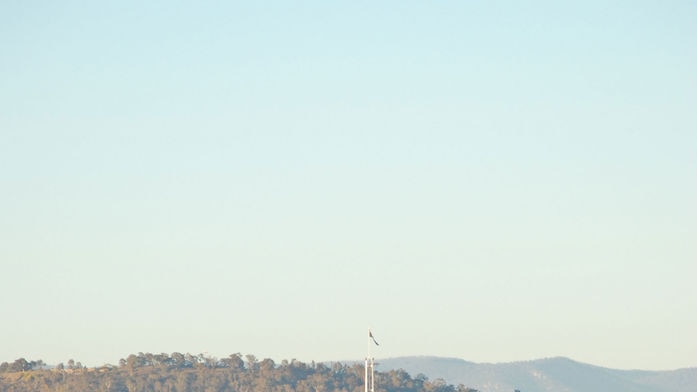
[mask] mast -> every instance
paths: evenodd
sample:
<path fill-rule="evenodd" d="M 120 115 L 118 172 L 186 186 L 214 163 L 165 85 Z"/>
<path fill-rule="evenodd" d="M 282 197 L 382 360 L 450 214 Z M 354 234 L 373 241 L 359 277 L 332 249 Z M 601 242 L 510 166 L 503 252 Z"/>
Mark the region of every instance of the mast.
<path fill-rule="evenodd" d="M 364 392 L 375 392 L 374 375 L 374 358 L 371 354 L 372 343 L 379 345 L 373 336 L 371 331 L 369 328 L 368 333 L 368 354 L 365 360 L 365 379 Z"/>

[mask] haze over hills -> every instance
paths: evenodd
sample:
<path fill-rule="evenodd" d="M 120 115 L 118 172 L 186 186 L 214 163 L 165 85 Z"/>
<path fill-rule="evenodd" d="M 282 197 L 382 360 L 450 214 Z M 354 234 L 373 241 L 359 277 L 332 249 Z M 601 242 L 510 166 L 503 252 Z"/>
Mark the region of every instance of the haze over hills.
<path fill-rule="evenodd" d="M 403 369 L 413 375 L 423 374 L 432 379 L 441 379 L 452 384 L 463 384 L 483 392 L 510 392 L 517 390 L 524 392 L 697 392 L 697 368 L 689 368 L 670 371 L 618 370 L 581 363 L 562 357 L 550 358 L 527 361 L 494 364 L 469 362 L 462 359 L 422 356 L 379 359 L 377 370 Z"/>

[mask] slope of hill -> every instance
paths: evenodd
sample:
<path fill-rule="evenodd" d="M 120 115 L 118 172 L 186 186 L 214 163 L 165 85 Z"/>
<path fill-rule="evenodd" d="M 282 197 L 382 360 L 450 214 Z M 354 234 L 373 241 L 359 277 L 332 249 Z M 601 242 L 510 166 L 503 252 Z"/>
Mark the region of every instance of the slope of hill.
<path fill-rule="evenodd" d="M 460 359 L 435 357 L 399 357 L 379 360 L 378 370 L 403 369 L 413 375 L 423 374 L 432 379 L 440 378 L 451 384 L 463 384 L 483 392 L 512 392 L 516 389 L 525 392 L 697 392 L 697 367 L 672 371 L 630 371 L 605 368 L 578 362 L 562 357 L 542 359 L 530 361 L 493 364 L 468 362 Z"/>
<path fill-rule="evenodd" d="M 138 391 L 161 392 L 188 392 L 195 391 L 218 392 L 322 392 L 363 392 L 365 379 L 363 363 L 305 363 L 295 360 L 282 360 L 279 365 L 269 358 L 261 360 L 250 354 L 243 356 L 238 353 L 220 359 L 203 355 L 192 355 L 188 353 L 156 354 L 139 352 L 119 361 L 118 367 L 110 365 L 97 368 L 87 368 L 69 363 L 68 369 L 61 365 L 49 370 L 35 367 L 39 362 L 20 358 L 11 363 L 5 362 L 0 363 L 0 392 L 54 392 L 59 391 L 102 392 L 131 392 Z M 385 392 L 477 392 L 466 388 L 458 388 L 443 383 L 413 378 L 402 369 L 377 373 L 380 380 L 379 390 Z"/>

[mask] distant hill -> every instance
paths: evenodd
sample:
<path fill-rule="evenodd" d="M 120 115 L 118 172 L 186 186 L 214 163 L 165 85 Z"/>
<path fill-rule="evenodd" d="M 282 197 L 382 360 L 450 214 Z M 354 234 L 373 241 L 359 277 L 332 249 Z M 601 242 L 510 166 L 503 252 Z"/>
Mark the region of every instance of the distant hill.
<path fill-rule="evenodd" d="M 451 384 L 462 384 L 483 392 L 512 392 L 517 389 L 521 392 L 697 392 L 697 368 L 690 368 L 671 371 L 633 371 L 611 369 L 578 362 L 561 357 L 518 362 L 490 364 L 469 362 L 461 359 L 437 357 L 419 356 L 382 359 L 377 361 L 376 369 L 380 371 L 402 369 L 415 376 L 421 373 L 431 379 L 441 379 Z"/>
<path fill-rule="evenodd" d="M 243 357 L 239 352 L 220 359 L 202 354 L 194 355 L 187 353 L 157 354 L 140 352 L 119 360 L 119 366 L 110 365 L 97 368 L 87 368 L 71 360 L 66 368 L 62 363 L 52 369 L 43 369 L 43 361 L 30 361 L 20 358 L 11 363 L 5 362 L 0 363 L 0 392 L 53 392 L 68 391 L 91 392 L 265 392 L 364 392 L 365 370 L 362 363 L 305 363 L 295 360 L 283 360 L 278 364 L 269 358 L 260 360 L 250 353 Z M 415 379 L 403 370 L 389 370 L 377 373 L 376 378 L 380 379 L 379 390 L 383 392 L 477 392 L 467 388 L 457 387 L 437 381 L 432 382 L 423 378 Z"/>

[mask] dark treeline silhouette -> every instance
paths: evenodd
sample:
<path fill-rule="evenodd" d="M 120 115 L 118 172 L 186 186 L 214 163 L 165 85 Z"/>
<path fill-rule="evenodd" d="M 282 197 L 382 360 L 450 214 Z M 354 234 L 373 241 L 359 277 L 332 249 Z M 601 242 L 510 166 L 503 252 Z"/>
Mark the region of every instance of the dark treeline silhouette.
<path fill-rule="evenodd" d="M 118 366 L 107 365 L 95 368 L 87 368 L 72 360 L 48 369 L 43 361 L 31 361 L 21 358 L 13 362 L 0 364 L 0 392 L 61 392 L 65 391 L 126 392 L 364 392 L 364 368 L 362 364 L 330 363 L 305 363 L 295 360 L 283 360 L 279 364 L 268 358 L 259 360 L 253 355 L 234 354 L 221 359 L 203 355 L 175 353 L 169 354 L 137 353 L 120 360 Z M 421 374 L 413 377 L 402 369 L 376 373 L 376 392 L 477 392 L 462 385 L 453 386 L 439 379 L 431 380 Z"/>

